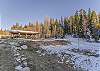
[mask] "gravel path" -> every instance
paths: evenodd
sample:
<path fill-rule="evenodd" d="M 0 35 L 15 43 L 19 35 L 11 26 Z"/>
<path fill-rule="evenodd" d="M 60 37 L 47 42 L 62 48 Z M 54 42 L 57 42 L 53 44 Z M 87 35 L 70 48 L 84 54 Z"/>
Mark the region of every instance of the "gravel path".
<path fill-rule="evenodd" d="M 14 61 L 12 53 L 11 53 L 9 45 L 4 44 L 0 44 L 0 71 L 14 71 Z"/>

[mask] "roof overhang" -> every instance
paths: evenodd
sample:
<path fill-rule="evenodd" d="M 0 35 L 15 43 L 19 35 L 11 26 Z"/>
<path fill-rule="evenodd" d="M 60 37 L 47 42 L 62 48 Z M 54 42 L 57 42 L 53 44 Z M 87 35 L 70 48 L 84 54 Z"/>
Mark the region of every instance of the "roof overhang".
<path fill-rule="evenodd" d="M 15 34 L 20 34 L 18 33 L 23 34 L 39 34 L 39 32 L 28 31 L 16 30 L 9 30 L 10 33 Z"/>

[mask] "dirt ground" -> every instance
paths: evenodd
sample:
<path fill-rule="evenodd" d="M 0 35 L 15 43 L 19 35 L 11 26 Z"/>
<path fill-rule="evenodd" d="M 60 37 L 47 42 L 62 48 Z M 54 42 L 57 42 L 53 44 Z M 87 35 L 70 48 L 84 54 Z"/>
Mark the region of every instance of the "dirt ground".
<path fill-rule="evenodd" d="M 56 54 L 50 54 L 52 55 L 48 54 L 44 54 L 46 55 L 36 52 L 39 50 L 43 52 L 44 53 L 45 51 L 38 47 L 42 44 L 43 45 L 45 45 L 43 44 L 48 45 L 53 43 L 51 41 L 49 44 L 42 42 L 43 43 L 32 41 L 19 40 L 11 39 L 6 39 L 8 40 L 4 40 L 2 43 L 0 40 L 0 71 L 15 71 L 15 62 L 14 57 L 11 50 L 12 50 L 11 48 L 12 46 L 21 47 L 23 45 L 27 45 L 28 47 L 29 48 L 25 50 L 21 50 L 20 53 L 20 54 L 25 55 L 26 59 L 27 57 L 28 66 L 30 69 L 30 71 L 81 71 L 83 70 L 79 69 L 78 70 L 73 67 L 73 65 L 62 63 L 58 63 L 59 57 L 58 58 Z M 64 42 L 63 42 L 64 44 L 66 43 Z M 59 43 L 58 41 L 57 44 Z"/>
<path fill-rule="evenodd" d="M 31 69 L 31 71 L 84 71 L 80 69 L 76 69 L 72 66 L 74 65 L 62 63 L 58 63 L 58 61 L 61 59 L 55 54 L 46 54 L 46 53 L 46 51 L 41 49 L 40 47 L 39 49 L 39 46 L 45 44 L 43 45 L 48 46 L 50 44 L 54 45 L 55 42 L 56 45 L 60 45 L 58 43 L 62 44 L 63 45 L 67 45 L 69 42 L 64 41 L 66 42 L 62 41 L 64 42 L 60 41 L 52 41 L 51 43 L 51 40 L 48 44 L 48 42 L 41 42 L 43 43 L 39 42 L 35 42 L 31 41 L 30 42 L 26 42 L 26 43 L 29 48 L 26 50 L 22 50 L 22 54 L 25 54 L 28 60 L 28 64 Z M 37 52 L 38 50 L 42 52 L 40 53 L 37 53 Z M 40 54 L 43 53 L 45 53 L 45 54 Z M 21 45 L 23 44 L 22 42 Z"/>
<path fill-rule="evenodd" d="M 14 62 L 12 54 L 10 50 L 10 47 L 8 45 L 4 44 L 0 44 L 0 71 L 14 71 Z"/>

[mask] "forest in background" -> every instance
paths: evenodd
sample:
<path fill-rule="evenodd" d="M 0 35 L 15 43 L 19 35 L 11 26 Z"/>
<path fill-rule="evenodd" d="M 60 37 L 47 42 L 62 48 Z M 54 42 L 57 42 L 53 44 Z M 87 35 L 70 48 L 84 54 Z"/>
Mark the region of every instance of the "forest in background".
<path fill-rule="evenodd" d="M 16 23 L 15 25 L 11 26 L 11 30 L 19 30 L 30 31 L 39 32 L 41 35 L 41 37 L 45 37 L 46 39 L 46 35 L 50 35 L 50 37 L 60 38 L 64 38 L 66 34 L 67 35 L 73 35 L 75 37 L 83 38 L 88 39 L 92 38 L 96 40 L 94 41 L 98 41 L 100 37 L 100 14 L 97 14 L 96 11 L 94 11 L 89 8 L 88 11 L 87 11 L 83 9 L 80 10 L 75 12 L 74 15 L 65 17 L 60 16 L 62 17 L 59 19 L 50 18 L 47 16 L 45 17 L 44 22 L 41 22 L 37 21 L 34 23 L 29 22 L 29 24 L 23 25 L 19 24 L 21 23 Z M 1 28 L 1 35 L 3 31 Z"/>

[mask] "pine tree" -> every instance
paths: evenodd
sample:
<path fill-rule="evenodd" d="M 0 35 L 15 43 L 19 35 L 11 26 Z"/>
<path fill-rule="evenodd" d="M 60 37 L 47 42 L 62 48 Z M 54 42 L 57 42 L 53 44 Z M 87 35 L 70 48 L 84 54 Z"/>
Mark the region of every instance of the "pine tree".
<path fill-rule="evenodd" d="M 79 15 L 77 10 L 74 16 L 75 18 L 74 24 L 75 24 L 74 30 L 75 28 L 75 34 L 79 35 Z"/>
<path fill-rule="evenodd" d="M 53 36 L 53 26 L 52 19 L 50 19 L 50 24 L 49 29 L 51 33 L 51 36 Z"/>
<path fill-rule="evenodd" d="M 64 18 L 64 20 L 61 16 L 60 25 L 60 26 L 62 34 L 62 38 L 64 38 L 66 34 L 68 34 L 70 30 L 68 21 L 69 21 L 67 17 Z"/>
<path fill-rule="evenodd" d="M 100 12 L 98 15 L 98 21 L 100 25 Z"/>
<path fill-rule="evenodd" d="M 71 33 L 70 32 L 69 22 L 68 18 L 64 18 L 64 35 Z"/>
<path fill-rule="evenodd" d="M 99 35 L 98 37 L 96 26 L 97 20 L 97 16 L 95 11 L 92 11 L 91 14 L 91 16 L 88 27 L 89 27 L 90 33 L 92 37 L 93 38 L 94 38 L 96 42 L 99 40 Z"/>
<path fill-rule="evenodd" d="M 80 18 L 79 18 L 78 31 L 78 35 L 83 38 L 84 34 L 84 26 L 83 28 L 84 20 L 84 12 L 86 12 L 82 9 L 81 8 L 79 15 Z"/>
<path fill-rule="evenodd" d="M 58 37 L 59 33 L 59 25 L 60 27 L 58 20 L 56 18 L 54 25 L 54 32 L 56 39 Z"/>
<path fill-rule="evenodd" d="M 41 38 L 45 38 L 45 29 L 43 24 L 41 22 L 41 30 L 40 34 Z"/>
<path fill-rule="evenodd" d="M 39 24 L 37 20 L 36 23 L 36 32 L 39 32 Z"/>
<path fill-rule="evenodd" d="M 70 33 L 73 34 L 75 33 L 74 26 L 75 28 L 74 21 L 74 16 L 70 16 L 69 20 L 70 26 Z"/>
<path fill-rule="evenodd" d="M 93 29 L 92 21 L 92 16 L 91 9 L 89 7 L 88 14 L 88 26 L 90 33 L 89 37 L 90 36 L 91 36 L 93 32 L 93 31 L 92 27 Z"/>

